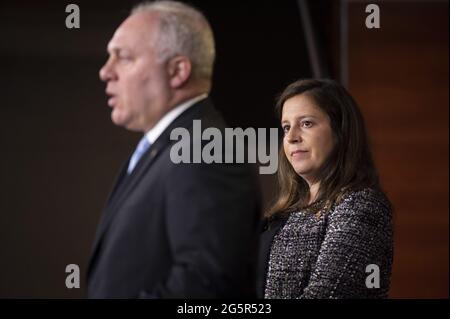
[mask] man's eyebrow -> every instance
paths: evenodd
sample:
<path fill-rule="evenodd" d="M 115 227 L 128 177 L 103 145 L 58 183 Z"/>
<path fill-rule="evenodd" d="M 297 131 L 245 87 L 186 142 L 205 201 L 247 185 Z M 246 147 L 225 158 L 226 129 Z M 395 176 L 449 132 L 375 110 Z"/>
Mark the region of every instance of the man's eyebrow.
<path fill-rule="evenodd" d="M 122 51 L 126 49 L 120 46 L 119 47 L 117 43 L 110 42 L 107 46 L 107 52 L 110 53 L 116 53 L 116 54 L 121 52 Z"/>
<path fill-rule="evenodd" d="M 121 50 L 121 48 L 108 46 L 107 48 L 107 52 L 111 54 L 112 53 L 116 53 L 116 54 L 120 52 Z"/>

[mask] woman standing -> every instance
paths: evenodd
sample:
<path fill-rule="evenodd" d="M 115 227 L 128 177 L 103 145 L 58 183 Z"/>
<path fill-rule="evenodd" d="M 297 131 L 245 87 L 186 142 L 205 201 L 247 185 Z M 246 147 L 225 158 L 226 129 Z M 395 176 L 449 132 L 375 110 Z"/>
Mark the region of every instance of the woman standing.
<path fill-rule="evenodd" d="M 259 289 L 260 295 L 267 298 L 386 298 L 389 288 L 393 254 L 391 207 L 389 201 L 380 189 L 377 172 L 370 151 L 363 118 L 354 100 L 343 87 L 331 80 L 300 80 L 289 85 L 280 96 L 276 107 L 284 134 L 283 146 L 280 151 L 278 176 L 280 189 L 278 197 L 267 215 L 266 226 L 261 238 Z"/>

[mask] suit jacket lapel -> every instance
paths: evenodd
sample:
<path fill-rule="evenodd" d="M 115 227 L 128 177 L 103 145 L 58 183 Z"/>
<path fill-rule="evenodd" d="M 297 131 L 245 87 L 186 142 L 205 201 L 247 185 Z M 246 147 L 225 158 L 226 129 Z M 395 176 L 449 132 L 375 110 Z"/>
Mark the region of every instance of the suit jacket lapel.
<path fill-rule="evenodd" d="M 153 144 L 142 157 L 130 175 L 127 175 L 128 162 L 123 166 L 112 192 L 109 198 L 105 209 L 101 218 L 95 238 L 93 248 L 93 256 L 96 253 L 100 240 L 110 224 L 130 190 L 136 185 L 142 176 L 145 170 L 151 163 L 159 152 L 157 148 L 153 148 Z"/>
<path fill-rule="evenodd" d="M 127 161 L 123 164 L 120 170 L 115 179 L 114 185 L 110 193 L 106 202 L 105 207 L 101 216 L 94 239 L 94 243 L 92 247 L 92 255 L 93 256 L 98 245 L 100 239 L 103 232 L 103 228 L 106 223 L 107 216 L 110 215 L 111 211 L 109 208 L 111 207 L 114 200 L 118 196 L 115 196 L 121 189 L 124 183 L 126 183 L 127 175 L 127 169 L 130 158 L 130 156 Z"/>
<path fill-rule="evenodd" d="M 127 177 L 127 170 L 131 156 L 130 156 L 127 161 L 123 164 L 118 175 L 116 177 L 114 184 L 114 186 L 111 191 L 109 195 L 106 203 L 106 207 L 110 206 L 113 201 L 115 197 L 114 195 L 118 192 L 119 192 L 122 185 L 126 182 L 125 180 Z"/>

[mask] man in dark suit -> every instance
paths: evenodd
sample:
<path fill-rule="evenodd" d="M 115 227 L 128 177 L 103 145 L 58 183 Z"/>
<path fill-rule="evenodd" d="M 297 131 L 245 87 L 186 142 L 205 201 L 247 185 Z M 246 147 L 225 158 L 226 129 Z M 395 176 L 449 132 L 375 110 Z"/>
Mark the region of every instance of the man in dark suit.
<path fill-rule="evenodd" d="M 213 64 L 215 55 L 213 34 L 207 21 L 201 13 L 187 5 L 170 1 L 161 1 L 138 6 L 116 31 L 108 45 L 109 59 L 100 71 L 100 78 L 107 83 L 108 104 L 112 109 L 112 123 L 145 134 L 133 154 L 123 167 L 105 207 L 96 235 L 87 276 L 89 298 L 209 298 L 253 296 L 255 280 L 254 270 L 257 246 L 259 214 L 259 202 L 258 183 L 253 171 L 247 164 L 222 164 L 214 163 L 176 164 L 171 160 L 170 149 L 177 142 L 170 139 L 170 132 L 176 128 L 184 128 L 192 133 L 193 120 L 201 120 L 202 128 L 215 127 L 223 131 L 225 124 L 207 96 L 210 89 Z"/>

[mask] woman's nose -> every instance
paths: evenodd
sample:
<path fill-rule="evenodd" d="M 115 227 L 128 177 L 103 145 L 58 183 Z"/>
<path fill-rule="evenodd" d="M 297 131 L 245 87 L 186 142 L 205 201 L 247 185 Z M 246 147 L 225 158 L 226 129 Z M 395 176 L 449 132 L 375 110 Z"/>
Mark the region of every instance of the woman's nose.
<path fill-rule="evenodd" d="M 301 135 L 295 128 L 291 128 L 286 135 L 286 138 L 289 143 L 298 143 L 302 140 Z"/>

